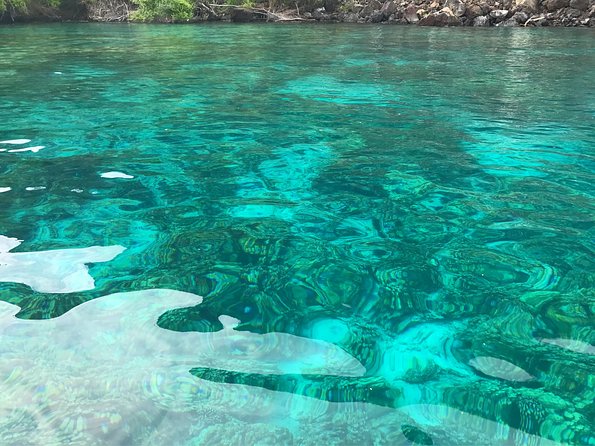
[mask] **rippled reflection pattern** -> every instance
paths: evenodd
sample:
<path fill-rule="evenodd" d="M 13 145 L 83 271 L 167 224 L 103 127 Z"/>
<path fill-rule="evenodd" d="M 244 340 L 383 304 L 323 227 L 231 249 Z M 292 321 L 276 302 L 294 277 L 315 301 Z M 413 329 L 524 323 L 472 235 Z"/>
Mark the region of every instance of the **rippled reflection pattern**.
<path fill-rule="evenodd" d="M 344 26 L 162 26 L 44 25 L 0 28 L 0 234 L 0 274 L 2 377 L 0 438 L 9 444 L 241 444 L 507 444 L 595 444 L 595 224 L 595 92 L 590 74 L 595 68 L 593 30 L 454 30 Z M 77 286 L 65 286 L 64 272 L 74 271 Z"/>

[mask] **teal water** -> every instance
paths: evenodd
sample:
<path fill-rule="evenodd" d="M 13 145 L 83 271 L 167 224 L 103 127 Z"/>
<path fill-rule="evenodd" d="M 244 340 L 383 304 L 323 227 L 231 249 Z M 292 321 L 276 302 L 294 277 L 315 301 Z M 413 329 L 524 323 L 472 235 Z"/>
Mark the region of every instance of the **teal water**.
<path fill-rule="evenodd" d="M 548 29 L 426 29 L 380 26 L 173 26 L 58 24 L 0 27 L 0 399 L 0 444 L 5 445 L 213 445 L 300 445 L 363 444 L 506 445 L 595 444 L 595 43 L 594 30 Z"/>

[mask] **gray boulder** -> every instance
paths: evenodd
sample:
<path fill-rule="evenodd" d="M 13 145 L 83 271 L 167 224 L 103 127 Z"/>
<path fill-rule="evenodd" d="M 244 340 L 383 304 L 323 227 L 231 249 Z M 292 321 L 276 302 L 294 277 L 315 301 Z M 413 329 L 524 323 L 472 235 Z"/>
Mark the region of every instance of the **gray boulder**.
<path fill-rule="evenodd" d="M 473 24 L 474 27 L 487 27 L 490 25 L 489 18 L 488 16 L 484 15 L 483 16 L 479 16 L 474 19 Z"/>
<path fill-rule="evenodd" d="M 515 9 L 526 11 L 530 13 L 534 13 L 538 11 L 539 5 L 539 0 L 515 0 L 514 5 Z"/>
<path fill-rule="evenodd" d="M 582 12 L 580 10 L 572 8 L 568 8 L 565 13 L 566 16 L 572 18 L 577 18 L 581 16 L 582 14 Z"/>
<path fill-rule="evenodd" d="M 569 6 L 569 0 L 546 0 L 543 4 L 548 12 L 553 12 L 555 11 Z"/>
<path fill-rule="evenodd" d="M 372 23 L 377 23 L 382 22 L 385 18 L 384 14 L 381 10 L 377 10 L 372 12 L 369 17 L 369 21 Z"/>
<path fill-rule="evenodd" d="M 438 27 L 453 26 L 457 26 L 461 25 L 461 21 L 459 17 L 455 16 L 449 8 L 445 8 L 437 13 L 433 13 L 428 15 L 421 19 L 418 23 L 419 26 L 431 26 Z"/>
<path fill-rule="evenodd" d="M 501 21 L 505 19 L 507 16 L 509 12 L 508 10 L 494 10 L 489 13 L 490 17 L 497 21 Z"/>
<path fill-rule="evenodd" d="M 495 26 L 502 27 L 517 27 L 519 26 L 518 22 L 514 19 L 513 18 L 509 18 L 509 19 L 499 23 Z"/>
<path fill-rule="evenodd" d="M 420 20 L 417 14 L 417 8 L 414 4 L 410 4 L 405 10 L 404 15 L 404 19 L 409 23 L 416 23 Z"/>
<path fill-rule="evenodd" d="M 382 6 L 381 10 L 385 17 L 386 18 L 388 19 L 389 17 L 397 12 L 397 5 L 394 1 L 390 0 L 385 2 Z"/>
<path fill-rule="evenodd" d="M 349 14 L 345 14 L 342 18 L 342 21 L 348 23 L 356 23 L 358 20 L 358 15 L 355 13 L 347 13 Z"/>
<path fill-rule="evenodd" d="M 572 8 L 577 9 L 581 11 L 585 11 L 588 9 L 589 5 L 589 0 L 570 0 L 569 5 Z"/>
<path fill-rule="evenodd" d="M 360 13 L 360 17 L 365 17 L 370 16 L 373 12 L 381 9 L 382 5 L 378 0 L 371 0 L 362 10 Z"/>
<path fill-rule="evenodd" d="M 464 15 L 466 10 L 466 7 L 465 3 L 461 0 L 446 0 L 445 7 L 449 8 L 455 16 L 460 17 Z"/>
<path fill-rule="evenodd" d="M 519 11 L 514 14 L 511 19 L 514 19 L 518 24 L 522 24 L 526 23 L 529 18 L 529 15 L 526 13 L 522 11 Z"/>
<path fill-rule="evenodd" d="M 468 19 L 472 20 L 479 16 L 484 15 L 482 8 L 478 5 L 476 4 L 472 4 L 466 8 L 466 12 L 465 14 Z"/>

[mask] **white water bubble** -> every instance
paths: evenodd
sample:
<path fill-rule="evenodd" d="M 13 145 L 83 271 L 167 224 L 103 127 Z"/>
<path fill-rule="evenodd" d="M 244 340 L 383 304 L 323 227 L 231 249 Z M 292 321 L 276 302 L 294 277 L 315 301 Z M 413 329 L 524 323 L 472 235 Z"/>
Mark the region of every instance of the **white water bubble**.
<path fill-rule="evenodd" d="M 11 191 L 13 189 L 10 187 L 0 187 L 0 193 L 3 193 Z"/>
<path fill-rule="evenodd" d="M 102 173 L 99 175 L 103 178 L 110 179 L 130 179 L 134 178 L 134 176 L 126 174 L 122 172 L 115 171 L 111 171 L 109 172 Z"/>
<path fill-rule="evenodd" d="M 14 144 L 18 145 L 22 144 L 26 144 L 32 141 L 29 139 L 13 139 L 15 140 L 10 140 L 0 141 L 0 144 Z"/>
<path fill-rule="evenodd" d="M 25 190 L 28 191 L 33 191 L 44 190 L 47 188 L 44 186 L 37 186 L 33 187 L 26 187 Z"/>
<path fill-rule="evenodd" d="M 18 149 L 14 149 L 8 151 L 11 153 L 25 152 L 29 151 L 35 153 L 36 153 L 45 148 L 45 146 L 35 146 L 31 147 L 24 148 Z"/>

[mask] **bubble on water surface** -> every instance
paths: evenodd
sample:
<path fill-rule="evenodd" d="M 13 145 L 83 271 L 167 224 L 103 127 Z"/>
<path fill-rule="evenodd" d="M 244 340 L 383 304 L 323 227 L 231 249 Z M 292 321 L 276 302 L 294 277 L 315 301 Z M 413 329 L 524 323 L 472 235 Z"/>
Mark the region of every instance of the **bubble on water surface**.
<path fill-rule="evenodd" d="M 115 171 L 112 171 L 108 172 L 102 173 L 99 175 L 103 178 L 110 179 L 130 179 L 134 178 L 134 176 L 121 172 Z"/>
<path fill-rule="evenodd" d="M 12 149 L 7 152 L 11 153 L 30 152 L 36 153 L 45 148 L 45 146 L 35 146 L 31 147 L 16 149 Z"/>
<path fill-rule="evenodd" d="M 26 144 L 32 141 L 29 139 L 12 139 L 14 140 L 10 140 L 0 141 L 0 144 L 13 144 L 15 145 Z"/>

